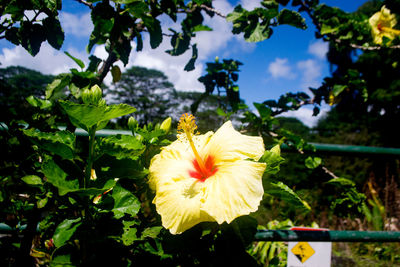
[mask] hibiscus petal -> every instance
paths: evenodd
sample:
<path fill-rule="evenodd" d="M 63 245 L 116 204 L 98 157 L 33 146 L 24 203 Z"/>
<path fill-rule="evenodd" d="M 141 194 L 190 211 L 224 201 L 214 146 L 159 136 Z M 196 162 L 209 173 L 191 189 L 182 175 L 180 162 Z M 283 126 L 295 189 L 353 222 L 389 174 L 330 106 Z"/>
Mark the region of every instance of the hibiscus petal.
<path fill-rule="evenodd" d="M 215 221 L 208 214 L 200 209 L 201 201 L 204 196 L 204 183 L 192 178 L 188 179 L 183 178 L 181 179 L 164 183 L 159 187 L 155 198 L 153 201 L 156 206 L 157 211 L 161 216 L 162 224 L 165 228 L 169 229 L 172 234 L 178 234 L 188 229 L 201 222 L 210 221 Z"/>
<path fill-rule="evenodd" d="M 207 145 L 203 148 L 202 154 L 213 155 L 215 159 L 216 164 L 221 161 L 232 161 L 242 159 L 247 159 L 249 158 L 258 161 L 265 152 L 263 141 L 262 137 L 254 136 L 249 136 L 243 135 L 234 129 L 231 122 L 227 121 L 216 132 L 211 138 Z"/>
<path fill-rule="evenodd" d="M 264 193 L 262 182 L 262 176 L 266 167 L 266 163 L 260 163 L 251 161 L 242 160 L 230 163 L 225 163 L 219 166 L 216 174 L 208 179 L 204 182 L 205 188 L 204 202 L 200 209 L 206 212 L 216 220 L 220 224 L 224 222 L 229 223 L 237 217 L 248 214 L 257 210 Z"/>

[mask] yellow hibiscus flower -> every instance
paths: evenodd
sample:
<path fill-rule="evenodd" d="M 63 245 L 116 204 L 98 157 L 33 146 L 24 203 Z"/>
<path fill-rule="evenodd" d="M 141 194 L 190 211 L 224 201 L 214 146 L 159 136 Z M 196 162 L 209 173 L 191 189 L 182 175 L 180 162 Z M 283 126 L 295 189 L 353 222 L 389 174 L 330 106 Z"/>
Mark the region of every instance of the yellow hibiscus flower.
<path fill-rule="evenodd" d="M 383 6 L 380 11 L 376 13 L 369 19 L 369 23 L 371 27 L 372 31 L 372 35 L 375 43 L 378 44 L 382 44 L 383 40 L 383 36 L 389 39 L 390 40 L 394 39 L 396 36 L 400 35 L 400 31 L 392 28 L 397 24 L 397 22 L 394 14 L 391 14 L 390 10 Z"/>
<path fill-rule="evenodd" d="M 257 162 L 265 152 L 263 141 L 261 137 L 257 137 L 242 135 L 234 129 L 230 121 L 226 122 L 223 126 L 214 133 L 210 132 L 203 135 L 196 135 L 197 128 L 193 115 L 184 114 L 181 118 L 178 127 L 178 139 L 168 146 L 164 147 L 160 153 L 151 159 L 149 182 L 151 188 L 157 192 L 153 202 L 156 206 L 157 211 L 161 216 L 163 226 L 173 234 L 181 233 L 199 223 L 207 221 L 215 221 L 220 224 L 224 222 L 229 223 L 237 217 L 256 211 L 263 196 L 262 176 L 267 164 Z"/>

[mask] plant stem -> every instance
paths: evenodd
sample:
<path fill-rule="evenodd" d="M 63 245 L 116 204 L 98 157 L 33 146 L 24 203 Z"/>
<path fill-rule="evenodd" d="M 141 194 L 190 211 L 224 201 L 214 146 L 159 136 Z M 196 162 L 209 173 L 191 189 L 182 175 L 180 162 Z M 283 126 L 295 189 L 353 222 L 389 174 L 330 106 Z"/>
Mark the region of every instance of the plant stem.
<path fill-rule="evenodd" d="M 89 151 L 87 164 L 85 172 L 85 175 L 83 187 L 86 188 L 89 183 L 94 160 L 95 156 L 95 140 L 96 126 L 93 126 L 93 127 L 89 129 Z"/>
<path fill-rule="evenodd" d="M 88 132 L 89 136 L 89 146 L 88 157 L 83 184 L 83 188 L 86 189 L 89 184 L 90 179 L 91 175 L 91 170 L 92 170 L 95 157 L 95 142 L 96 124 L 95 126 L 90 127 Z M 82 262 L 86 262 L 87 258 L 88 238 L 88 232 L 84 231 L 83 235 L 83 239 L 81 241 Z M 84 206 L 84 208 L 82 211 L 82 217 L 84 224 L 85 227 L 90 224 L 91 216 L 89 211 L 90 203 L 90 199 L 87 199 L 87 201 Z"/>

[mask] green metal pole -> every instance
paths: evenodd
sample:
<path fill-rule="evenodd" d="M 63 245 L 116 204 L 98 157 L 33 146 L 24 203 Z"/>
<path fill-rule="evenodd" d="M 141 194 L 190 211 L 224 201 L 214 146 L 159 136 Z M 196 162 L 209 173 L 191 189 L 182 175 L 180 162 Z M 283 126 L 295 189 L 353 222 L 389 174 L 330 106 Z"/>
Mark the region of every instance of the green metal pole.
<path fill-rule="evenodd" d="M 350 154 L 354 155 L 355 154 L 371 156 L 375 155 L 379 156 L 383 156 L 400 157 L 400 148 L 373 147 L 369 146 L 362 146 L 346 145 L 334 144 L 312 143 L 308 143 L 314 145 L 317 153 L 340 154 Z M 103 129 L 96 132 L 96 136 L 105 137 L 111 135 L 121 134 L 126 135 L 132 135 L 132 131 L 122 130 Z M 76 128 L 75 134 L 79 136 L 86 136 L 89 134 L 82 129 Z M 287 151 L 294 151 L 292 148 L 285 144 L 281 144 L 281 149 Z M 6 130 L 9 128 L 4 123 L 0 123 L 0 130 Z M 66 127 L 60 126 L 59 129 L 64 131 Z M 309 153 L 314 151 L 308 150 L 304 151 Z"/>
<path fill-rule="evenodd" d="M 329 242 L 400 242 L 400 232 L 388 231 L 308 231 L 286 230 L 264 230 L 262 231 L 258 231 L 255 236 L 255 241 L 306 241 Z"/>
<path fill-rule="evenodd" d="M 343 145 L 335 144 L 313 143 L 308 143 L 314 145 L 317 154 L 318 153 L 341 154 L 343 155 L 350 154 L 354 155 L 355 154 L 373 156 L 373 155 L 382 156 L 389 156 L 394 157 L 400 156 L 400 148 L 393 148 L 379 147 L 365 146 Z M 281 149 L 287 151 L 294 151 L 294 149 L 285 144 L 282 144 Z M 309 150 L 305 150 L 305 152 L 314 152 Z"/>

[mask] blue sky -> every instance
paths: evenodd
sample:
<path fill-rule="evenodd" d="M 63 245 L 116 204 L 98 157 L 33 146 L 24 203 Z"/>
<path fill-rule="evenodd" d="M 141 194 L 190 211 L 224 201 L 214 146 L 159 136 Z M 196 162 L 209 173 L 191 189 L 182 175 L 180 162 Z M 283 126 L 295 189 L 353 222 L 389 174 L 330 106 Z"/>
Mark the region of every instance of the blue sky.
<path fill-rule="evenodd" d="M 145 48 L 141 53 L 132 52 L 128 66 L 136 65 L 159 69 L 165 73 L 178 90 L 193 91 L 204 91 L 202 85 L 197 81 L 198 77 L 204 74 L 206 62 L 213 61 L 215 57 L 240 60 L 243 64 L 239 76 L 239 84 L 241 97 L 251 108 L 253 102 L 262 102 L 268 99 L 276 99 L 282 94 L 287 92 L 308 91 L 308 87 L 318 87 L 324 77 L 329 75 L 329 67 L 325 57 L 327 50 L 327 44 L 314 38 L 314 28 L 306 14 L 303 14 L 309 27 L 306 31 L 287 26 L 281 26 L 274 28 L 274 32 L 271 38 L 259 43 L 246 43 L 241 36 L 231 34 L 231 25 L 218 16 L 204 21 L 215 31 L 198 33 L 194 41 L 198 43 L 199 55 L 195 70 L 189 73 L 182 70 L 191 55 L 191 50 L 179 57 L 172 57 L 163 52 L 169 48 L 169 40 L 165 38 L 159 48 L 155 50 L 150 49 L 147 37 L 145 37 Z M 63 1 L 63 9 L 60 15 L 61 22 L 66 34 L 65 42 L 60 51 L 55 50 L 47 44 L 43 44 L 40 52 L 36 57 L 32 57 L 21 47 L 16 47 L 4 40 L 0 40 L 0 59 L 1 67 L 6 67 L 12 65 L 20 65 L 35 69 L 47 74 L 57 74 L 63 72 L 68 72 L 69 68 L 76 67 L 75 63 L 62 52 L 66 51 L 87 62 L 88 54 L 84 51 L 93 27 L 91 21 L 88 8 L 72 0 Z M 238 1 L 218 0 L 214 2 L 214 7 L 227 15 L 237 3 L 248 9 L 256 7 L 259 0 L 244 0 Z M 326 0 L 320 2 L 339 7 L 348 12 L 355 11 L 365 0 Z M 299 111 L 286 114 L 297 117 L 310 126 L 314 125 L 317 118 L 311 117 L 311 108 L 304 108 Z M 103 45 L 93 48 L 94 55 L 104 58 L 106 54 Z M 168 19 L 162 17 L 162 25 L 165 29 L 176 26 Z M 324 113 L 328 108 L 324 105 L 323 109 Z M 107 82 L 112 78 L 106 77 Z M 124 66 L 119 62 L 120 68 Z"/>

